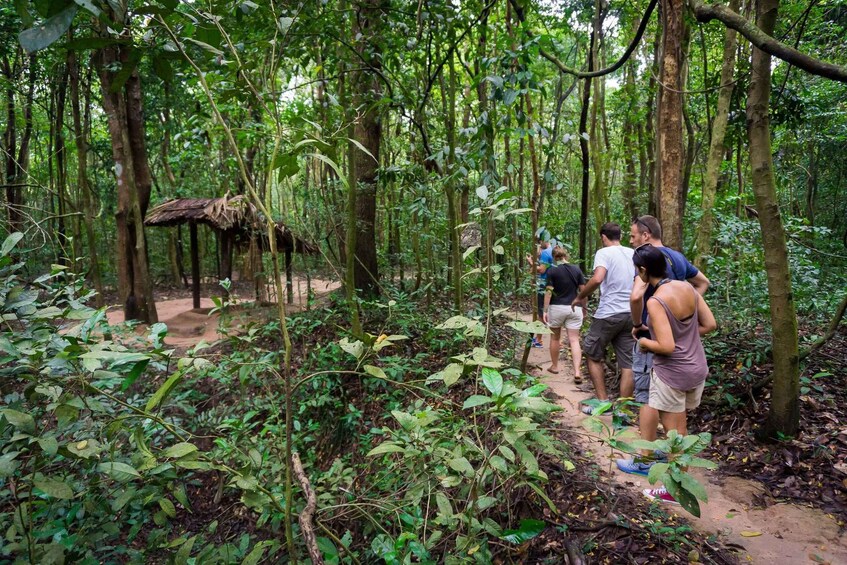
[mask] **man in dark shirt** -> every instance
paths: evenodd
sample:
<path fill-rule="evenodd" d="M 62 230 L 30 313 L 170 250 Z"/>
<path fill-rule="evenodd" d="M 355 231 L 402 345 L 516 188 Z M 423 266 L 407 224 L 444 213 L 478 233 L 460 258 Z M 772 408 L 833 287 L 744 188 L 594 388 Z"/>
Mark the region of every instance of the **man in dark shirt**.
<path fill-rule="evenodd" d="M 561 344 L 561 328 L 565 327 L 568 335 L 574 369 L 574 382 L 580 385 L 582 355 L 579 334 L 583 319 L 583 310 L 581 306 L 571 306 L 572 303 L 585 284 L 585 277 L 579 268 L 568 263 L 568 252 L 562 247 L 556 247 L 553 251 L 554 267 L 547 269 L 546 288 L 543 311 L 543 320 L 550 328 L 553 333 L 550 344 L 551 364 L 548 371 L 554 374 L 559 372 L 558 362 Z"/>

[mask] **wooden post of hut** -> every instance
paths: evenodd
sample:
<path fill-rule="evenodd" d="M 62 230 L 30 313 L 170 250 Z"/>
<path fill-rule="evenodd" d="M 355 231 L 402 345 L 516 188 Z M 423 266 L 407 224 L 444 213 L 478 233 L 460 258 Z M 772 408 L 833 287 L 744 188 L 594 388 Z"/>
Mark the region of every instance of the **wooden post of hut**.
<path fill-rule="evenodd" d="M 190 236 L 191 267 L 192 271 L 192 290 L 193 308 L 196 309 L 200 308 L 200 268 L 198 248 L 198 238 L 197 223 L 193 221 L 189 222 Z"/>
<path fill-rule="evenodd" d="M 286 280 L 287 302 L 289 304 L 293 304 L 293 289 L 292 256 L 292 247 L 286 247 L 284 251 L 285 265 Z"/>

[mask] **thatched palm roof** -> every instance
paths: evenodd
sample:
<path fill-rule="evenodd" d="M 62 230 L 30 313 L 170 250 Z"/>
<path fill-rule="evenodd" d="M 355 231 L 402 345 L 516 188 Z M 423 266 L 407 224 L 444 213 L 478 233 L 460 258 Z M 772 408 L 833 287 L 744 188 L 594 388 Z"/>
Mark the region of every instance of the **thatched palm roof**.
<path fill-rule="evenodd" d="M 167 227 L 187 223 L 206 224 L 219 231 L 233 231 L 237 243 L 247 242 L 252 234 L 266 241 L 264 217 L 245 195 L 227 196 L 219 198 L 180 198 L 167 201 L 149 211 L 144 221 L 145 225 Z M 282 249 L 292 249 L 299 253 L 314 253 L 318 251 L 316 246 L 296 236 L 282 222 L 277 222 L 277 246 Z"/>

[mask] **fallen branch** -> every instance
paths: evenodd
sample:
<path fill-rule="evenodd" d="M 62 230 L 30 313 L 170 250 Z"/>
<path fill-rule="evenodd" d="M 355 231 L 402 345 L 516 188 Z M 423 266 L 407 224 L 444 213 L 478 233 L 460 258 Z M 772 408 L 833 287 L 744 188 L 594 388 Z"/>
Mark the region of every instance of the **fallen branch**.
<path fill-rule="evenodd" d="M 316 565 L 325 563 L 317 544 L 312 518 L 315 512 L 317 505 L 316 497 L 308 478 L 305 473 L 298 453 L 294 452 L 291 456 L 294 472 L 306 497 L 307 503 L 299 517 L 299 521 L 304 540 L 306 544 L 312 563 Z"/>

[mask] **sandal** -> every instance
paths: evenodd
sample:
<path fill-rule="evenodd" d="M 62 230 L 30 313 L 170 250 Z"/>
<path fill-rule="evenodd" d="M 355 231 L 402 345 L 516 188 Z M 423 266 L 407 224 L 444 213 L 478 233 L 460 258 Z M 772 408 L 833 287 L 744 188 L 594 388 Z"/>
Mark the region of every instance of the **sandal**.
<path fill-rule="evenodd" d="M 575 375 L 573 381 L 575 385 L 579 385 L 583 384 L 583 380 L 581 376 L 582 375 Z"/>

